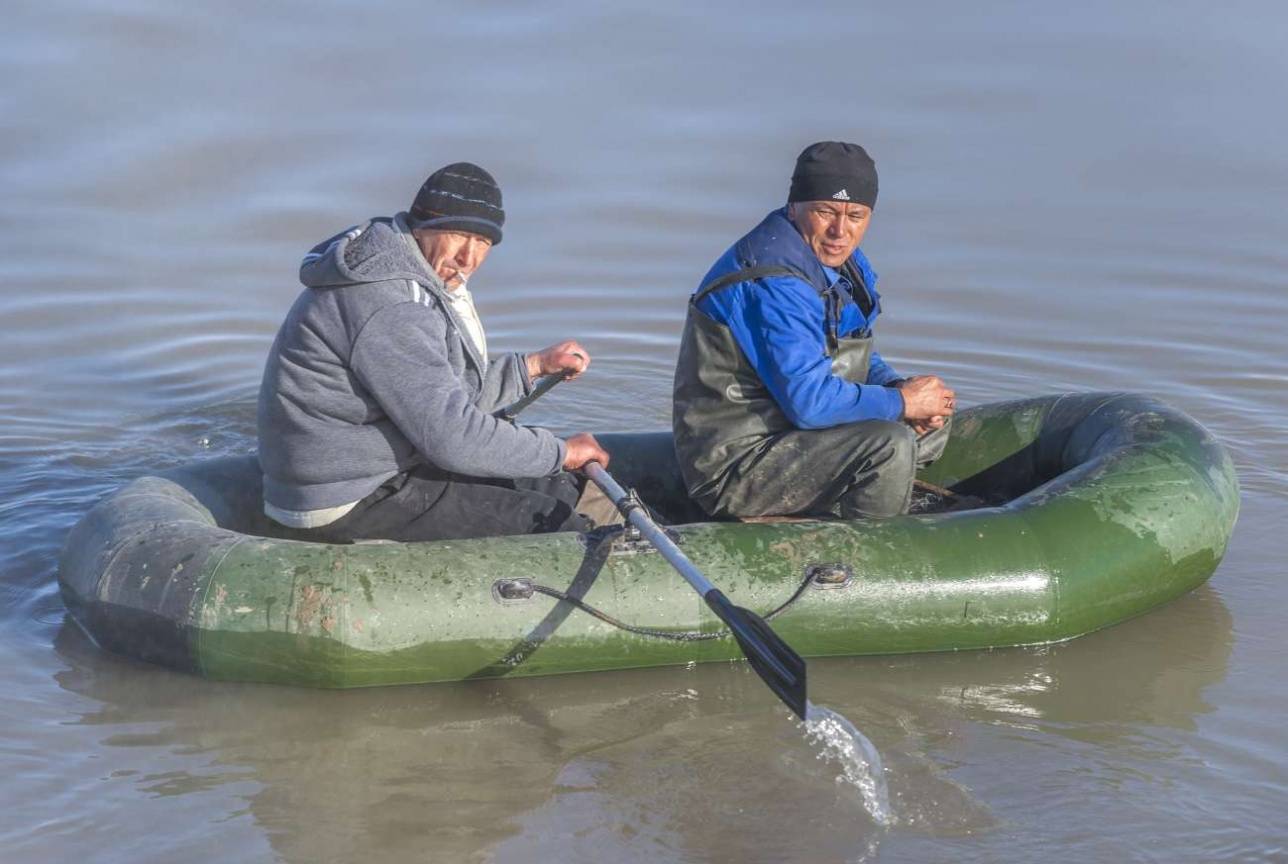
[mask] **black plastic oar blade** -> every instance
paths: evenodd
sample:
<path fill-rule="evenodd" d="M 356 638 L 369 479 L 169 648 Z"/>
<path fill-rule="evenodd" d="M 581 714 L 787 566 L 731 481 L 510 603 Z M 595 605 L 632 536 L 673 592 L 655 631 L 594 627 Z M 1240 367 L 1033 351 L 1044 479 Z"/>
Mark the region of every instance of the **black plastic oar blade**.
<path fill-rule="evenodd" d="M 729 628 L 738 642 L 751 666 L 776 695 L 803 721 L 806 716 L 807 695 L 806 678 L 806 663 L 789 645 L 776 634 L 764 619 L 749 610 L 735 605 L 718 589 L 713 589 L 704 596 L 708 605 Z"/>

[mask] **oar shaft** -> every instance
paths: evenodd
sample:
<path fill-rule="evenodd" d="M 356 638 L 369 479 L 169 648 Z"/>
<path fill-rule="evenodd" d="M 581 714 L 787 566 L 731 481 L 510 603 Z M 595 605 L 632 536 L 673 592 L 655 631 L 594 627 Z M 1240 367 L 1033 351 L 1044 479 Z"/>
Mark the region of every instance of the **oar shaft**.
<path fill-rule="evenodd" d="M 652 519 L 637 498 L 628 494 L 599 463 L 592 461 L 585 464 L 581 470 L 609 496 L 630 522 L 664 557 L 704 599 L 707 605 L 727 626 L 754 670 L 779 698 L 799 717 L 805 718 L 808 705 L 806 690 L 806 665 L 803 659 L 756 614 L 735 605 L 718 589 L 709 582 L 660 527 Z"/>
<path fill-rule="evenodd" d="M 627 518 L 640 532 L 695 589 L 705 597 L 715 588 L 660 527 L 654 522 L 643 507 L 635 506 L 626 513 Z M 628 494 L 600 464 L 592 461 L 586 464 L 583 469 L 589 478 L 599 486 L 620 509 Z"/>
<path fill-rule="evenodd" d="M 535 385 L 527 396 L 522 397 L 511 404 L 496 411 L 494 415 L 504 420 L 513 421 L 519 412 L 525 409 L 559 383 L 574 374 L 572 370 L 565 369 L 563 372 L 550 374 L 544 377 Z M 584 355 L 575 351 L 571 354 L 585 361 Z"/>
<path fill-rule="evenodd" d="M 496 415 L 505 420 L 512 420 L 522 411 L 540 398 L 557 384 L 564 380 L 565 376 L 556 374 L 544 377 L 534 386 L 530 393 L 498 411 Z"/>

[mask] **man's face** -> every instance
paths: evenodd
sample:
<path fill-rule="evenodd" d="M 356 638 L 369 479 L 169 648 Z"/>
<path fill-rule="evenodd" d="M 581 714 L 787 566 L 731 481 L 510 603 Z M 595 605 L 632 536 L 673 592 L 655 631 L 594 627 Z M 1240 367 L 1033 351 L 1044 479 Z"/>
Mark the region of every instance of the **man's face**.
<path fill-rule="evenodd" d="M 796 202 L 788 205 L 789 216 L 806 242 L 824 265 L 834 268 L 841 266 L 852 254 L 861 242 L 870 222 L 871 208 L 863 204 L 824 200 L 822 201 Z"/>
<path fill-rule="evenodd" d="M 480 267 L 490 251 L 491 242 L 483 236 L 466 232 L 425 229 L 414 229 L 413 234 L 423 255 L 431 268 L 443 281 L 447 288 L 455 289 L 465 284 L 466 280 Z"/>

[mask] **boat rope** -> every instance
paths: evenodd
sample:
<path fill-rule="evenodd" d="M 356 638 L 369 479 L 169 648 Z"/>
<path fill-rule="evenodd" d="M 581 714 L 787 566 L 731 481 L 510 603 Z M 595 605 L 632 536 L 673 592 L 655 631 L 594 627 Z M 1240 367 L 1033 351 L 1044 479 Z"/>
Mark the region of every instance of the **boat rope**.
<path fill-rule="evenodd" d="M 538 584 L 531 583 L 533 591 L 564 601 L 602 621 L 627 632 L 648 637 L 683 642 L 703 641 L 724 638 L 732 635 L 730 630 L 726 628 L 714 631 L 674 631 L 634 625 L 621 621 L 585 602 L 558 589 Z M 794 593 L 784 602 L 764 616 L 764 620 L 770 620 L 781 613 L 797 600 L 811 583 L 812 579 L 808 573 Z"/>

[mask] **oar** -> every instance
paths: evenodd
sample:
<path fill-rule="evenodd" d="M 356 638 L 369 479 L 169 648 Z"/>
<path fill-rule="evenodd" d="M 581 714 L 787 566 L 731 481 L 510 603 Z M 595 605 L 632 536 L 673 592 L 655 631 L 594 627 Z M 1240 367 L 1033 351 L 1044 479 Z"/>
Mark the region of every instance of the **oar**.
<path fill-rule="evenodd" d="M 645 509 L 625 491 L 599 463 L 591 461 L 582 468 L 587 476 L 601 488 L 623 514 L 704 599 L 713 612 L 728 626 L 752 667 L 773 692 L 803 721 L 806 714 L 806 662 L 756 614 L 731 602 L 719 589 L 712 585 L 658 525 L 650 517 Z"/>
<path fill-rule="evenodd" d="M 559 383 L 572 375 L 571 370 L 560 373 L 548 375 L 541 379 L 526 396 L 522 397 L 511 404 L 495 412 L 495 416 L 503 420 L 512 421 L 521 412 Z M 573 356 L 585 359 L 579 352 L 572 352 Z"/>
<path fill-rule="evenodd" d="M 501 419 L 511 421 L 522 411 L 567 377 L 566 374 L 554 374 L 543 377 L 528 394 L 496 412 L 495 416 Z"/>

